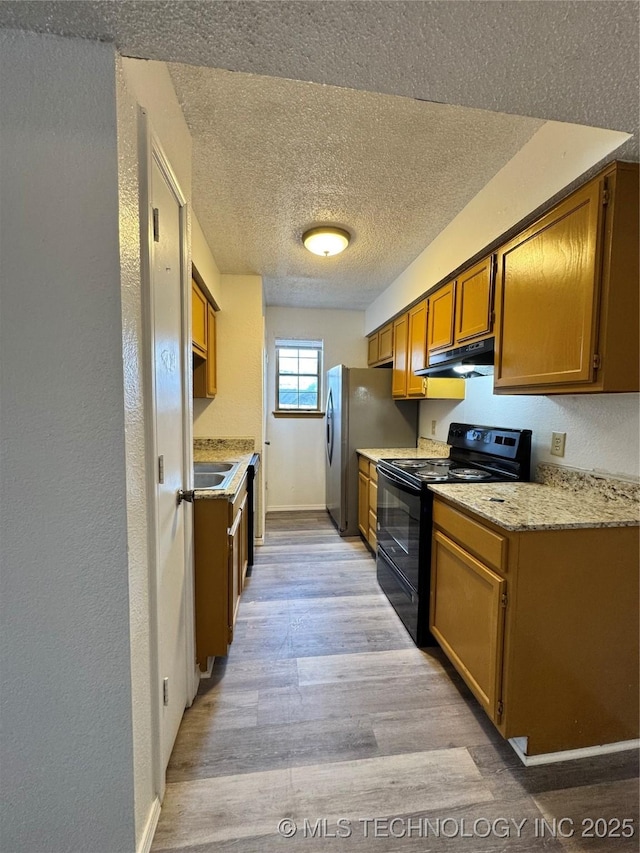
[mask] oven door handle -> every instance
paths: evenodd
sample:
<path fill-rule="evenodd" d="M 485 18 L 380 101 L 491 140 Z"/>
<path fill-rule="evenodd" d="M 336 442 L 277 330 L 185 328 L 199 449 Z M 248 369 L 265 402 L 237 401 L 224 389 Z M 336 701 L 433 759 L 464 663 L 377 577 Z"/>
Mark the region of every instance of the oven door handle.
<path fill-rule="evenodd" d="M 409 484 L 399 478 L 386 470 L 378 467 L 378 476 L 383 478 L 391 482 L 407 493 L 415 495 L 420 495 L 420 489 Z"/>

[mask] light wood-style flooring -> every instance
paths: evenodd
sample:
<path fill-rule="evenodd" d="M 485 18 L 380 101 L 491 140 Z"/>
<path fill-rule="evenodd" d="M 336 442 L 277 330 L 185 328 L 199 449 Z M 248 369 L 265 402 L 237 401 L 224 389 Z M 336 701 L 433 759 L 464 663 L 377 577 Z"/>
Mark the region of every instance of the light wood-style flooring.
<path fill-rule="evenodd" d="M 270 514 L 264 547 L 256 549 L 256 562 L 242 597 L 234 642 L 227 659 L 216 660 L 212 677 L 202 681 L 198 697 L 184 716 L 168 770 L 166 793 L 152 851 L 194 853 L 261 853 L 310 851 L 488 853 L 541 851 L 624 853 L 638 850 L 638 755 L 632 752 L 526 769 L 496 731 L 439 649 L 418 650 L 377 585 L 374 561 L 360 539 L 340 539 L 324 512 Z M 290 839 L 277 832 L 280 820 L 294 821 L 297 830 Z M 594 838 L 582 837 L 592 828 Z"/>

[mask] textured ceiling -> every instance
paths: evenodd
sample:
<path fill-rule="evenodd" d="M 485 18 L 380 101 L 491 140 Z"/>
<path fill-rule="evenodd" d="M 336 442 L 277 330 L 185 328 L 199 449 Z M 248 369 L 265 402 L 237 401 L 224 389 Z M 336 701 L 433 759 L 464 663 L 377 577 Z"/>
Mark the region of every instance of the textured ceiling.
<path fill-rule="evenodd" d="M 528 139 L 540 124 L 517 116 L 559 120 L 626 131 L 634 135 L 615 155 L 638 160 L 638 2 L 556 2 L 405 1 L 311 2 L 208 0 L 201 2 L 5 2 L 0 3 L 0 25 L 113 41 L 122 54 L 209 68 L 172 66 L 172 73 L 194 141 L 194 207 L 223 272 L 262 272 L 270 304 L 364 307 L 402 270 Z M 298 243 L 301 230 L 321 219 L 342 223 L 355 233 L 352 247 L 336 259 L 314 259 Z"/>
<path fill-rule="evenodd" d="M 260 273 L 263 277 L 267 304 L 364 309 L 414 259 L 543 123 L 537 120 L 301 82 L 173 64 L 169 68 L 194 142 L 193 204 L 221 271 L 229 273 Z M 319 258 L 306 251 L 300 242 L 303 231 L 315 224 L 330 222 L 344 226 L 354 235 L 346 253 L 332 258 Z"/>

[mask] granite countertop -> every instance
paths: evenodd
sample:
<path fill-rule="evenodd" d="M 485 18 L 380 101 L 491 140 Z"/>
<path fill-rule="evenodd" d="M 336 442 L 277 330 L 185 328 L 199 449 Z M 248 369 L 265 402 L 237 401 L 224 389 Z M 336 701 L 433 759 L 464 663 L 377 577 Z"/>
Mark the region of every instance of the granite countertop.
<path fill-rule="evenodd" d="M 357 453 L 367 458 L 371 461 L 376 462 L 383 458 L 424 458 L 449 457 L 449 446 L 447 443 L 431 439 L 420 438 L 417 447 L 403 448 L 375 448 L 357 449 Z"/>
<path fill-rule="evenodd" d="M 253 439 L 219 439 L 198 438 L 194 440 L 194 462 L 238 462 L 239 466 L 228 486 L 224 489 L 194 489 L 194 500 L 222 499 L 227 500 L 233 499 L 238 491 L 247 472 L 248 466 L 254 453 L 254 444 Z"/>
<path fill-rule="evenodd" d="M 596 488 L 584 488 L 575 490 L 570 487 L 537 482 L 533 483 L 453 484 L 435 484 L 428 486 L 431 491 L 507 530 L 520 531 L 637 526 L 640 522 L 639 503 L 630 496 L 610 496 Z"/>

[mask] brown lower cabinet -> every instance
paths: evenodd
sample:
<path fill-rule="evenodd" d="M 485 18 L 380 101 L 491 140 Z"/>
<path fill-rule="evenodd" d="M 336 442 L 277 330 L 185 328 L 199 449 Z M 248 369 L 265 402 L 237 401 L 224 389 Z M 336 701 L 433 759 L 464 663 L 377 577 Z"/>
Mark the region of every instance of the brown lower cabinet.
<path fill-rule="evenodd" d="M 636 739 L 639 727 L 638 638 L 638 530 L 630 527 L 511 532 L 497 527 L 439 497 L 434 500 L 431 581 L 430 630 L 504 738 L 527 738 L 528 756 Z"/>
<path fill-rule="evenodd" d="M 232 500 L 221 498 L 201 499 L 194 501 L 194 534 L 196 653 L 197 661 L 201 670 L 206 670 L 208 658 L 212 656 L 226 656 L 232 640 L 239 602 L 246 576 L 248 564 L 248 525 L 247 482 L 246 476 Z"/>
<path fill-rule="evenodd" d="M 361 535 L 375 555 L 377 546 L 377 489 L 378 479 L 376 463 L 359 454 L 358 458 L 359 466 L 358 518 L 358 524 Z"/>

